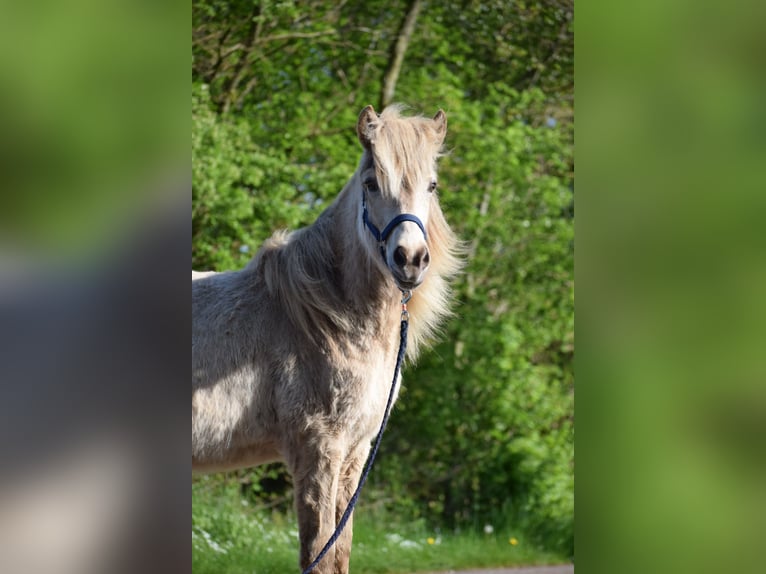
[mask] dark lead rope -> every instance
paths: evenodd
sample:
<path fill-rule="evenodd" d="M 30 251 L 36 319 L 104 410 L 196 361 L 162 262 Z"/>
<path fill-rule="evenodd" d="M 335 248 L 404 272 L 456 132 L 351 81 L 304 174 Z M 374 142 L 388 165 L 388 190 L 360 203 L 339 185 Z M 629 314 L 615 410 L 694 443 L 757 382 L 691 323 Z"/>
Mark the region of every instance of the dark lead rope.
<path fill-rule="evenodd" d="M 372 449 L 357 487 L 346 508 L 333 534 L 315 559 L 301 574 L 309 574 L 321 561 L 340 536 L 346 525 L 353 511 L 361 491 L 366 481 L 379 448 L 383 434 L 389 418 L 398 377 L 406 350 L 409 315 L 407 309 L 407 303 L 413 294 L 409 291 L 403 292 L 400 334 L 400 344 L 392 383 L 380 428 L 377 435 Z"/>

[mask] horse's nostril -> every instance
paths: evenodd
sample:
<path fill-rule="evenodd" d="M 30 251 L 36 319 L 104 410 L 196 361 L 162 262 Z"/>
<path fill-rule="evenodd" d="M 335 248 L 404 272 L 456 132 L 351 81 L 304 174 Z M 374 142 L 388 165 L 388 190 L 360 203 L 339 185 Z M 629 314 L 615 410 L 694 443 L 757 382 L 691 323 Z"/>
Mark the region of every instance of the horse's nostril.
<path fill-rule="evenodd" d="M 407 262 L 407 257 L 406 252 L 404 248 L 399 245 L 395 250 L 393 256 L 394 261 L 398 266 L 403 267 Z"/>
<path fill-rule="evenodd" d="M 426 252 L 422 259 L 422 263 L 424 267 L 428 265 L 430 262 L 430 255 L 428 251 L 426 251 Z"/>

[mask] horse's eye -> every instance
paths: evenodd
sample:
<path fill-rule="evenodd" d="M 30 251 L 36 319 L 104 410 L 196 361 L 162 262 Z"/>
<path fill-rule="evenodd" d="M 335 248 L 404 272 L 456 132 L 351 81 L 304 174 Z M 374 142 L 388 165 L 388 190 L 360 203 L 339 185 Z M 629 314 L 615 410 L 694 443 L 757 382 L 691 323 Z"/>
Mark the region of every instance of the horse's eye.
<path fill-rule="evenodd" d="M 378 182 L 374 179 L 368 179 L 363 182 L 363 186 L 365 191 L 372 193 L 379 192 Z"/>
<path fill-rule="evenodd" d="M 437 183 L 436 181 L 432 181 L 429 185 L 429 192 L 433 193 L 437 188 Z"/>

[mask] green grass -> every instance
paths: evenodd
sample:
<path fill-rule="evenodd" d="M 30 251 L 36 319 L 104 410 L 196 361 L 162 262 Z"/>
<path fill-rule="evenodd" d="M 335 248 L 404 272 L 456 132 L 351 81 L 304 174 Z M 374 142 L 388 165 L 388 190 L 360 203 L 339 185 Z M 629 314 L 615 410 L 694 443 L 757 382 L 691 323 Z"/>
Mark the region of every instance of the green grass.
<path fill-rule="evenodd" d="M 354 541 L 350 566 L 355 574 L 402 574 L 463 568 L 562 563 L 566 559 L 534 547 L 526 541 L 522 533 L 498 528 L 490 533 L 478 532 L 441 532 L 429 529 L 422 521 L 405 521 L 381 512 L 366 509 L 363 501 L 355 514 Z M 244 503 L 238 492 L 220 490 L 214 491 L 192 487 L 192 564 L 194 574 L 281 574 L 298 571 L 298 534 L 294 515 L 256 509 Z M 511 545 L 511 538 L 518 542 Z"/>

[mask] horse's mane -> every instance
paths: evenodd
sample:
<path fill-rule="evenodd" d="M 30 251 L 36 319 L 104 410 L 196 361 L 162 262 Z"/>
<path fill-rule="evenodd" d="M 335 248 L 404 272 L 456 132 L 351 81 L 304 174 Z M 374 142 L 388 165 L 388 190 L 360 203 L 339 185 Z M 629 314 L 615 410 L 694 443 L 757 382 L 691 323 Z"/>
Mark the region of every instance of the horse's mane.
<path fill-rule="evenodd" d="M 318 344 L 325 342 L 332 345 L 340 332 L 349 331 L 353 326 L 348 310 L 349 304 L 344 298 L 339 281 L 339 271 L 337 267 L 337 248 L 334 244 L 331 231 L 333 204 L 312 225 L 293 232 L 278 231 L 267 240 L 251 263 L 252 266 L 261 270 L 268 290 L 273 295 L 277 295 L 285 307 L 287 316 L 308 338 Z"/>
<path fill-rule="evenodd" d="M 451 315 L 450 306 L 452 294 L 448 281 L 459 272 L 463 264 L 460 256 L 465 248 L 448 225 L 437 202 L 434 200 L 427 225 L 429 250 L 431 254 L 431 263 L 426 279 L 413 293 L 412 299 L 408 305 L 412 318 L 409 329 L 410 341 L 408 348 L 408 357 L 414 360 L 423 346 L 429 345 L 435 338 L 437 329 L 445 319 Z"/>
<path fill-rule="evenodd" d="M 381 187 L 389 193 L 398 193 L 400 185 L 409 185 L 409 179 L 417 180 L 425 170 L 431 170 L 441 152 L 441 138 L 437 137 L 430 119 L 422 117 L 401 117 L 399 106 L 390 106 L 381 113 L 378 121 L 370 126 L 375 141 L 371 152 L 365 151 L 360 167 L 332 205 L 310 226 L 291 233 L 277 232 L 266 242 L 249 266 L 262 269 L 267 288 L 273 294 L 278 293 L 292 322 L 311 340 L 328 342 L 332 346 L 339 332 L 351 330 L 359 317 L 348 313 L 349 298 L 360 293 L 344 293 L 338 278 L 342 272 L 363 274 L 368 278 L 379 274 L 372 259 L 378 252 L 357 248 L 358 253 L 364 253 L 365 261 L 343 270 L 334 265 L 338 252 L 351 253 L 354 248 L 352 242 L 360 242 L 359 233 L 367 233 L 358 218 L 360 193 L 359 172 L 372 155 Z M 415 290 L 408 306 L 411 318 L 409 330 L 408 359 L 415 360 L 424 345 L 432 341 L 440 324 L 450 313 L 449 306 L 451 295 L 448 280 L 460 270 L 462 245 L 448 225 L 434 193 L 427 226 L 431 262 L 425 281 Z M 347 229 L 340 242 L 334 232 L 342 219 L 355 223 Z M 385 271 L 380 288 L 390 293 L 395 283 L 389 273 Z"/>

